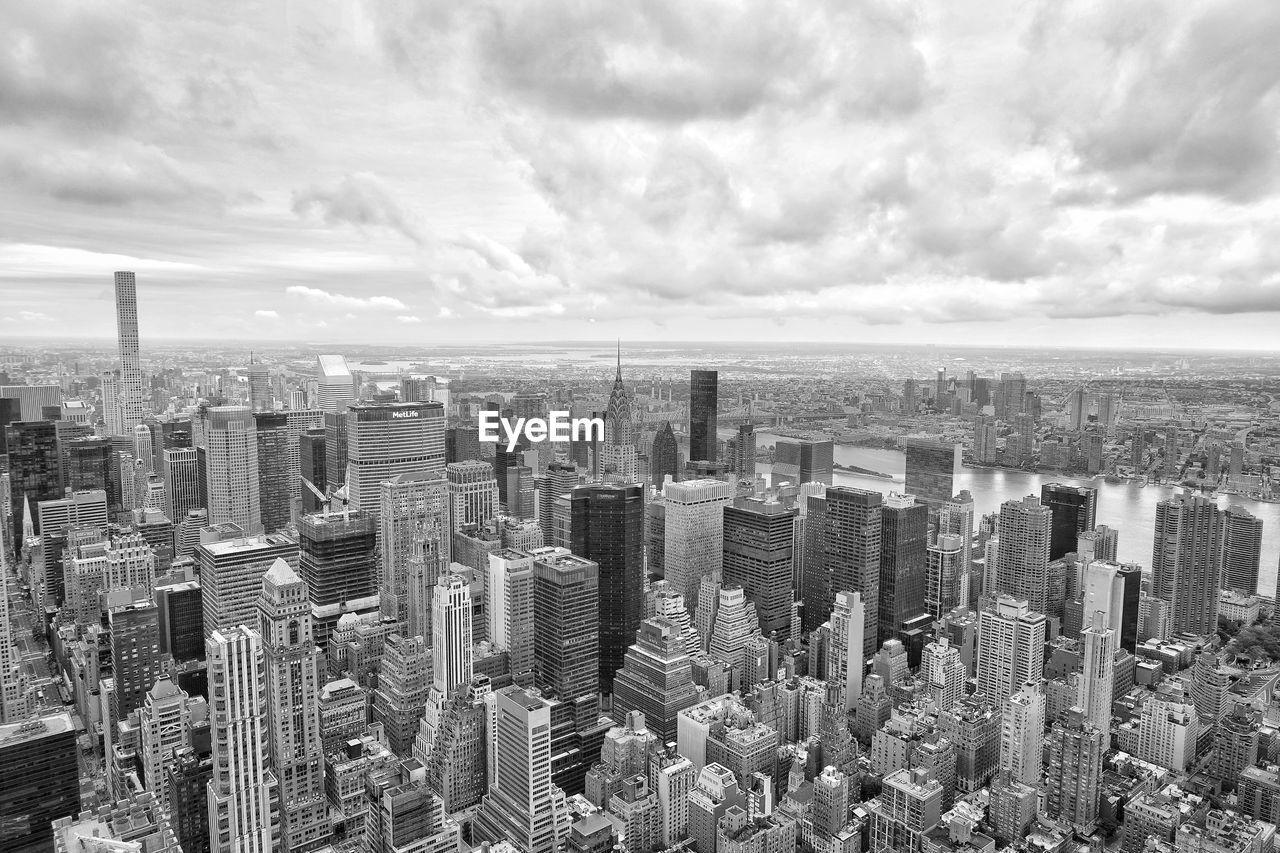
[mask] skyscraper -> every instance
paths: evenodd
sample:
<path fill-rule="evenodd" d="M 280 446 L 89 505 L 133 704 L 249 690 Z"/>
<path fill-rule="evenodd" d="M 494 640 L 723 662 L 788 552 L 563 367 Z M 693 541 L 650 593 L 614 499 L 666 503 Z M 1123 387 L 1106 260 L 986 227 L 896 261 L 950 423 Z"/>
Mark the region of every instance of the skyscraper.
<path fill-rule="evenodd" d="M 678 443 L 671 425 L 670 421 L 665 421 L 655 436 L 650 457 L 650 481 L 656 488 L 661 489 L 667 476 L 678 481 L 680 468 Z"/>
<path fill-rule="evenodd" d="M 599 649 L 601 632 L 598 627 L 601 594 L 599 565 L 561 549 L 545 549 L 534 554 L 533 572 L 534 640 L 537 686 L 565 702 L 596 694 L 600 687 Z M 614 669 L 607 676 L 612 680 Z"/>
<path fill-rule="evenodd" d="M 1198 495 L 1178 494 L 1157 503 L 1153 548 L 1151 589 L 1153 596 L 1167 602 L 1170 634 L 1189 633 L 1201 636 L 1211 636 L 1217 628 L 1223 533 L 1223 514 L 1212 500 Z"/>
<path fill-rule="evenodd" d="M 0 726 L 0 831 L 0 848 L 9 853 L 40 853 L 53 849 L 51 822 L 59 818 L 77 815 L 81 808 L 76 726 L 68 713 L 55 713 Z"/>
<path fill-rule="evenodd" d="M 409 583 L 409 561 L 413 556 L 432 554 L 441 565 L 448 566 L 452 532 L 449 517 L 449 497 L 447 483 L 439 472 L 422 472 L 394 475 L 380 484 L 379 547 L 381 565 L 379 590 L 381 612 L 386 617 L 404 623 L 408 621 Z"/>
<path fill-rule="evenodd" d="M 576 465 L 570 463 L 554 461 L 547 466 L 539 494 L 539 504 L 538 521 L 543 533 L 544 542 L 551 545 L 555 540 L 554 517 L 554 506 L 559 497 L 570 494 L 580 481 Z"/>
<path fill-rule="evenodd" d="M 905 489 L 926 504 L 936 507 L 954 495 L 954 482 L 959 473 L 961 464 L 961 449 L 959 445 L 935 439 L 909 438 L 905 444 Z"/>
<path fill-rule="evenodd" d="M 737 433 L 727 441 L 726 461 L 731 477 L 738 480 L 754 481 L 756 472 L 756 439 L 753 423 L 747 422 L 739 425 Z"/>
<path fill-rule="evenodd" d="M 214 767 L 208 787 L 210 846 L 211 853 L 271 853 L 281 846 L 278 781 L 270 766 L 265 659 L 262 636 L 251 628 L 237 626 L 226 631 L 214 630 L 206 642 L 212 722 Z"/>
<path fill-rule="evenodd" d="M 233 523 L 246 533 L 252 534 L 262 530 L 256 427 L 251 409 L 243 406 L 217 406 L 201 411 L 205 447 L 208 512 L 210 525 Z"/>
<path fill-rule="evenodd" d="M 879 572 L 879 589 L 878 642 L 882 644 L 895 637 L 905 621 L 926 612 L 927 572 L 927 548 L 929 517 L 928 507 L 908 494 L 891 493 L 885 500 L 881 514 L 882 527 Z"/>
<path fill-rule="evenodd" d="M 299 551 L 297 542 L 281 534 L 270 534 L 243 538 L 232 528 L 232 536 L 224 540 L 204 542 L 196 547 L 194 554 L 201 584 L 204 633 L 207 638 L 216 630 L 227 632 L 237 626 L 252 626 L 258 624 L 257 598 L 261 590 L 261 577 L 281 557 L 292 567 L 298 567 Z"/>
<path fill-rule="evenodd" d="M 168 500 L 168 517 L 176 523 L 181 522 L 191 510 L 203 508 L 199 491 L 198 454 L 194 448 L 179 448 L 163 450 L 163 470 L 166 496 Z"/>
<path fill-rule="evenodd" d="M 468 460 L 463 462 L 449 463 L 446 467 L 446 476 L 450 501 L 452 531 L 470 525 L 481 525 L 498 515 L 500 503 L 499 489 L 493 466 L 486 462 L 478 460 Z"/>
<path fill-rule="evenodd" d="M 116 271 L 114 276 L 120 367 L 119 382 L 117 388 L 117 404 L 119 408 L 122 428 L 128 430 L 142 422 L 147 407 L 143 376 L 140 363 L 136 286 L 135 273 L 125 271 Z"/>
<path fill-rule="evenodd" d="M 771 485 L 776 486 L 784 482 L 800 485 L 817 482 L 829 485 L 833 483 L 833 459 L 834 443 L 830 440 L 790 439 L 778 439 L 775 445 L 775 460 L 771 469 L 770 479 Z"/>
<path fill-rule="evenodd" d="M 1096 610 L 1086 616 L 1089 621 L 1083 632 L 1083 649 L 1082 676 L 1079 683 L 1079 705 L 1089 725 L 1102 732 L 1110 732 L 1113 698 L 1115 656 L 1118 649 L 1117 632 L 1109 625 L 1106 613 Z"/>
<path fill-rule="evenodd" d="M 695 602 L 702 577 L 721 568 L 723 556 L 723 527 L 724 509 L 733 500 L 734 490 L 731 484 L 719 480 L 702 479 L 669 483 L 664 487 L 665 519 L 664 564 L 666 580 L 689 602 Z"/>
<path fill-rule="evenodd" d="M 469 584 L 457 573 L 440 576 L 434 588 L 432 602 L 432 622 L 433 684 L 436 695 L 447 700 L 461 687 L 470 683 L 473 677 L 471 600 Z"/>
<path fill-rule="evenodd" d="M 617 370 L 607 405 L 605 421 L 606 432 L 604 445 L 601 449 L 602 461 L 606 475 L 615 477 L 617 482 L 632 483 L 638 481 L 638 460 L 632 396 L 625 386 L 622 379 L 619 347 Z"/>
<path fill-rule="evenodd" d="M 690 380 L 690 423 L 689 436 L 690 443 L 689 460 L 716 462 L 717 457 L 718 373 L 712 370 L 692 370 Z"/>
<path fill-rule="evenodd" d="M 316 399 L 313 405 L 325 413 L 341 415 L 356 399 L 355 381 L 342 355 L 319 355 L 317 362 Z"/>
<path fill-rule="evenodd" d="M 860 593 L 865 610 L 863 655 L 867 657 L 874 655 L 879 645 L 878 637 L 879 592 L 883 497 L 879 492 L 841 486 L 828 488 L 826 492 L 826 516 L 823 529 L 824 543 L 824 562 L 822 569 L 831 590 L 829 601 L 834 602 L 836 592 L 851 591 Z"/>
<path fill-rule="evenodd" d="M 51 421 L 17 421 L 5 427 L 8 449 L 10 505 L 14 550 L 19 552 L 23 546 L 23 534 L 24 507 L 28 502 L 34 510 L 40 501 L 53 500 L 63 496 L 63 488 L 55 423 Z M 38 515 L 34 520 L 34 532 L 40 533 L 40 523 Z"/>
<path fill-rule="evenodd" d="M 1237 505 L 1232 505 L 1223 514 L 1222 574 L 1221 585 L 1222 589 L 1235 590 L 1250 595 L 1258 593 L 1258 584 L 1263 522 Z"/>
<path fill-rule="evenodd" d="M 255 410 L 252 415 L 255 427 L 259 498 L 261 521 L 265 531 L 275 531 L 288 525 L 294 516 L 290 490 L 291 473 L 289 463 L 289 448 L 291 439 L 287 427 L 287 415 L 283 412 Z"/>
<path fill-rule="evenodd" d="M 1041 775 L 1041 757 L 1045 723 L 1045 697 L 1038 680 L 1026 682 L 1004 700 L 1000 749 L 1000 769 L 1016 782 L 1033 787 L 1039 787 Z"/>
<path fill-rule="evenodd" d="M 254 412 L 269 411 L 273 408 L 273 399 L 270 372 L 266 365 L 255 361 L 251 352 L 247 373 L 250 390 L 249 405 Z"/>
<path fill-rule="evenodd" d="M 641 485 L 598 484 L 578 487 L 570 494 L 571 539 L 570 550 L 577 555 L 598 565 L 598 668 L 598 684 L 601 692 L 612 693 L 613 674 L 622 666 L 626 650 L 634 641 L 639 626 L 644 577 L 643 548 L 643 498 Z"/>
<path fill-rule="evenodd" d="M 347 478 L 349 503 L 352 508 L 378 513 L 379 483 L 395 475 L 422 471 L 439 473 L 445 469 L 445 448 L 444 441 L 445 415 L 443 405 L 437 401 L 399 404 L 363 404 L 350 406 L 347 413 Z"/>
<path fill-rule="evenodd" d="M 1092 831 L 1097 822 L 1103 769 L 1102 760 L 1108 744 L 1108 728 L 1100 729 L 1092 724 L 1080 708 L 1072 708 L 1066 714 L 1064 719 L 1054 721 L 1049 739 L 1049 753 L 1047 811 L 1049 817 L 1079 828 L 1082 834 Z"/>
<path fill-rule="evenodd" d="M 723 509 L 723 580 L 726 585 L 740 585 L 755 607 L 762 635 L 782 641 L 790 636 L 790 623 L 794 598 L 793 589 L 794 536 L 798 509 L 775 501 L 740 497 L 731 505 L 726 504 Z"/>
<path fill-rule="evenodd" d="M 563 794 L 551 781 L 550 705 L 546 700 L 513 686 L 496 692 L 493 751 L 495 757 L 493 780 L 476 816 L 473 830 L 477 841 L 497 842 L 510 840 L 521 853 L 552 853 L 568 834 L 570 820 Z"/>
<path fill-rule="evenodd" d="M 298 519 L 299 573 L 305 581 L 312 607 L 313 629 L 317 645 L 327 650 L 329 634 L 343 612 L 377 607 L 377 523 L 371 513 L 344 511 L 311 514 Z"/>
<path fill-rule="evenodd" d="M 115 689 L 112 695 L 112 722 L 121 722 L 143 705 L 147 694 L 161 673 L 160 637 L 158 611 L 154 601 L 142 599 L 125 606 L 110 608 L 109 615 L 114 684 Z"/>
<path fill-rule="evenodd" d="M 1076 486 L 1059 483 L 1049 483 L 1041 487 L 1041 503 L 1050 509 L 1051 523 L 1049 557 L 1050 561 L 1060 559 L 1068 553 L 1076 552 L 1079 535 L 1094 528 L 1096 520 L 1097 489 L 1089 486 Z"/>
<path fill-rule="evenodd" d="M 299 437 L 299 474 L 301 479 L 306 481 L 323 494 L 328 485 L 327 470 L 326 435 L 323 427 L 306 429 Z M 321 499 L 304 483 L 300 482 L 301 512 L 304 514 L 321 510 Z"/>
<path fill-rule="evenodd" d="M 488 620 L 488 639 L 496 648 L 509 650 L 510 670 L 513 681 L 524 686 L 532 685 L 535 660 L 534 593 L 533 555 L 526 551 L 504 549 L 488 556 L 488 576 L 485 584 L 486 594 L 485 612 Z"/>
<path fill-rule="evenodd" d="M 1042 678 L 1047 625 L 1047 618 L 1041 613 L 1032 611 L 1026 602 L 1001 595 L 993 606 L 982 611 L 979 618 L 977 674 L 977 693 L 986 697 L 989 702 L 998 703 L 1018 690 L 1020 686 L 1028 682 L 1037 682 Z"/>
<path fill-rule="evenodd" d="M 324 784 L 324 764 L 318 702 L 320 691 L 319 651 L 313 641 L 310 609 L 305 583 L 284 559 L 277 558 L 262 578 L 261 594 L 258 600 L 262 646 L 264 650 L 267 732 L 271 762 L 279 782 L 282 849 L 292 851 L 310 849 L 329 835 Z"/>
<path fill-rule="evenodd" d="M 675 740 L 678 712 L 697 703 L 699 694 L 694 682 L 691 662 L 679 625 L 665 617 L 660 616 L 642 621 L 636 642 L 627 650 L 623 666 L 614 676 L 613 717 L 621 722 L 632 711 L 642 711 L 647 726 L 665 742 Z"/>
<path fill-rule="evenodd" d="M 1048 566 L 1052 516 L 1049 508 L 1041 504 L 1040 499 L 1031 494 L 1020 501 L 1008 500 L 1001 506 L 999 520 L 999 541 L 995 571 L 996 587 L 994 591 L 986 591 L 988 595 L 1003 594 L 1026 600 L 1033 611 L 1043 613 L 1048 610 L 1049 584 Z"/>
<path fill-rule="evenodd" d="M 863 674 L 866 658 L 865 651 L 865 606 L 861 594 L 855 591 L 841 591 L 836 593 L 833 610 L 827 624 L 830 628 L 831 644 L 827 657 L 826 681 L 839 689 L 843 710 L 847 712 L 855 707 L 861 695 Z"/>

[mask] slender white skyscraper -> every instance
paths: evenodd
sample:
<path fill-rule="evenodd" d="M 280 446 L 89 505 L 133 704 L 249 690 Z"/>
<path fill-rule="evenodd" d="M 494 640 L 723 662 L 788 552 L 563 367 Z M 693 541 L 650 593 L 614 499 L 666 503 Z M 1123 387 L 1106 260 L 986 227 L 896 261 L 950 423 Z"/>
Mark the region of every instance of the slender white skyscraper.
<path fill-rule="evenodd" d="M 262 590 L 258 602 L 262 636 L 265 648 L 268 731 L 272 765 L 280 783 L 282 849 L 292 851 L 311 849 L 329 835 L 324 780 L 323 740 L 320 726 L 319 707 L 320 684 L 319 665 L 320 652 L 314 642 L 310 604 L 305 583 L 285 560 L 278 557 L 262 578 Z"/>
<path fill-rule="evenodd" d="M 326 413 L 337 414 L 344 413 L 349 405 L 355 401 L 356 395 L 353 377 L 342 355 L 319 355 L 318 360 L 315 407 Z M 336 476 L 340 479 L 343 472 L 337 472 Z"/>
<path fill-rule="evenodd" d="M 127 271 L 119 271 L 114 273 L 120 364 L 120 380 L 117 389 L 117 398 L 120 411 L 122 428 L 127 430 L 142 422 L 144 415 L 144 388 L 142 371 L 140 366 L 136 286 L 135 273 Z"/>
<path fill-rule="evenodd" d="M 1042 744 L 1044 737 L 1045 713 L 1045 698 L 1038 682 L 1027 682 L 1005 701 L 1003 714 L 1000 751 L 1000 766 L 1002 771 L 1007 771 L 1014 780 L 1034 787 L 1040 782 Z"/>
<path fill-rule="evenodd" d="M 827 681 L 837 685 L 841 691 L 844 710 L 848 711 L 855 706 L 861 694 L 864 664 L 863 645 L 865 612 L 861 594 L 857 592 L 841 591 L 836 594 L 834 608 L 829 621 L 832 641 L 828 656 Z"/>
<path fill-rule="evenodd" d="M 135 459 L 140 465 L 144 473 L 149 474 L 154 473 L 154 454 L 152 434 L 150 429 L 144 424 L 138 423 L 132 429 L 133 453 Z"/>
<path fill-rule="evenodd" d="M 265 657 L 261 634 L 250 628 L 237 626 L 226 631 L 214 631 L 206 642 L 212 722 L 213 773 L 207 789 L 211 853 L 271 853 L 279 848 L 278 797 L 277 780 L 271 769 L 268 739 Z"/>
<path fill-rule="evenodd" d="M 980 613 L 978 638 L 977 691 L 993 704 L 1002 702 L 1027 682 L 1039 682 L 1042 677 L 1047 625 L 1046 616 L 1030 609 L 1027 602 L 1002 595 L 992 607 Z"/>
<path fill-rule="evenodd" d="M 251 410 L 243 406 L 223 406 L 206 409 L 202 413 L 206 452 L 206 479 L 208 486 L 208 520 L 211 525 L 229 522 L 237 524 L 247 535 L 261 531 L 256 425 Z"/>
<path fill-rule="evenodd" d="M 472 628 L 470 587 L 460 575 L 451 574 L 440 577 L 436 585 L 433 600 L 432 626 L 433 678 L 434 687 L 447 699 L 459 687 L 470 683 L 473 676 L 472 665 Z"/>
<path fill-rule="evenodd" d="M 1114 664 L 1117 645 L 1117 632 L 1109 626 L 1106 613 L 1096 610 L 1086 616 L 1090 622 L 1083 632 L 1083 664 L 1082 677 L 1079 684 L 1079 706 L 1084 709 L 1088 723 L 1102 732 L 1110 732 L 1114 677 Z"/>

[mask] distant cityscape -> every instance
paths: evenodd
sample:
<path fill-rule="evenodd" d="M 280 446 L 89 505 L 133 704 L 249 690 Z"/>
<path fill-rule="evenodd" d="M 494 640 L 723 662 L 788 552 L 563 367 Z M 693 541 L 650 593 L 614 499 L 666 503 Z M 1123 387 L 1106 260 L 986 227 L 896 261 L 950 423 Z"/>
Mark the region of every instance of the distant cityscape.
<path fill-rule="evenodd" d="M 1280 816 L 1280 618 L 1280 356 L 1248 353 L 753 343 L 515 342 L 485 346 L 302 346 L 269 341 L 182 345 L 147 339 L 147 278 L 114 273 L 115 343 L 64 340 L 0 344 L 0 843 L 2 853 L 660 853 L 1273 853 Z M 481 440 L 482 413 L 533 424 L 557 412 L 604 422 L 604 434 L 550 441 L 533 428 L 496 443 Z"/>

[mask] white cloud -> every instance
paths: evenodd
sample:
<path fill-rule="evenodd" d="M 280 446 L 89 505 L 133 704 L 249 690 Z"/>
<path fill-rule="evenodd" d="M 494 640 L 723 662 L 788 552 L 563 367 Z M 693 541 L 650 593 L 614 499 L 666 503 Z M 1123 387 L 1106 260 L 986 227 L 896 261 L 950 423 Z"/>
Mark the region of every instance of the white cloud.
<path fill-rule="evenodd" d="M 417 324 L 423 322 L 417 316 L 409 315 L 400 315 L 396 317 L 397 321 L 403 324 Z"/>
<path fill-rule="evenodd" d="M 279 315 L 276 310 L 259 309 L 254 312 L 254 315 L 259 318 L 268 319 L 278 319 Z"/>
<path fill-rule="evenodd" d="M 455 316 L 453 310 L 446 306 L 440 306 L 438 310 L 437 317 L 443 319 L 448 319 Z"/>
<path fill-rule="evenodd" d="M 293 285 L 284 289 L 287 294 L 300 297 L 317 304 L 336 308 L 349 309 L 388 309 L 403 310 L 407 307 L 399 298 L 382 295 L 358 297 L 329 292 L 321 289 L 300 285 Z"/>

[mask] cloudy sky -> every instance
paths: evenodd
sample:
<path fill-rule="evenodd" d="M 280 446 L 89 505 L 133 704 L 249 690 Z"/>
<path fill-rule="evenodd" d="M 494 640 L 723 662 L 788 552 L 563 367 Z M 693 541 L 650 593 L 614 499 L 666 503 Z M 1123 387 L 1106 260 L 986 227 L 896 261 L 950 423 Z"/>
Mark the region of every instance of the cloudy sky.
<path fill-rule="evenodd" d="M 1146 0 L 634 0 L 293 0 L 169 2 L 6 0 L 0 17 L 0 336 L 112 335 L 111 271 L 138 271 L 142 336 L 409 343 L 551 339 L 911 341 L 1275 348 L 1280 305 L 1280 3 Z"/>

